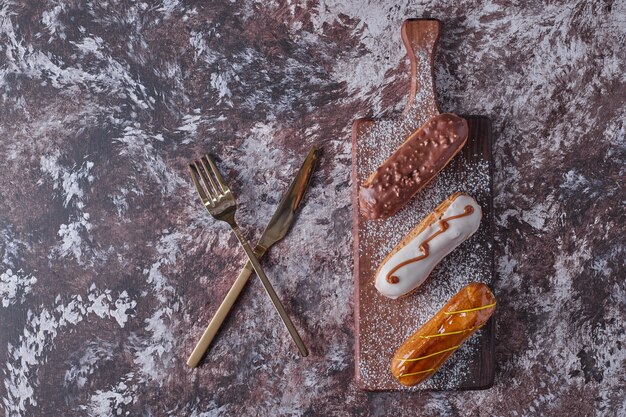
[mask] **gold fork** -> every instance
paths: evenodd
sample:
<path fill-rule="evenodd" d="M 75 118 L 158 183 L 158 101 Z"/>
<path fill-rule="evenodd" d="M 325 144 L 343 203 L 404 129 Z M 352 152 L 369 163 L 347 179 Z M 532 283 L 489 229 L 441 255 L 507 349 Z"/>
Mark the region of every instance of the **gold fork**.
<path fill-rule="evenodd" d="M 249 244 L 236 223 L 235 216 L 237 206 L 235 198 L 220 173 L 212 159 L 207 155 L 198 161 L 194 161 L 189 167 L 192 178 L 202 202 L 209 213 L 217 220 L 224 221 L 229 224 L 239 241 L 259 278 L 296 345 L 302 357 L 308 356 L 308 351 L 282 304 Z"/>

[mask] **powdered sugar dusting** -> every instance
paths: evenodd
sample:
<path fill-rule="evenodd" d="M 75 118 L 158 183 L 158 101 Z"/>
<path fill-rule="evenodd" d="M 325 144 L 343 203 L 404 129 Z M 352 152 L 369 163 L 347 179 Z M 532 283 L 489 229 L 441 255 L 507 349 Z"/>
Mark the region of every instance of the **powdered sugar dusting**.
<path fill-rule="evenodd" d="M 407 206 L 388 219 L 372 221 L 360 220 L 358 249 L 360 258 L 370 259 L 359 269 L 361 284 L 359 292 L 361 310 L 359 328 L 358 374 L 362 387 L 369 389 L 404 389 L 413 390 L 436 389 L 455 389 L 471 383 L 470 367 L 476 367 L 480 349 L 479 341 L 485 332 L 479 332 L 460 348 L 433 377 L 416 387 L 402 387 L 389 372 L 390 361 L 396 349 L 414 332 L 429 319 L 455 294 L 468 283 L 476 281 L 490 284 L 492 280 L 492 252 L 490 232 L 491 180 L 489 162 L 480 155 L 467 156 L 462 151 L 454 158 L 454 162 L 433 179 Z M 374 272 L 381 262 L 403 237 L 446 198 L 460 190 L 475 198 L 485 211 L 479 230 L 438 265 L 424 284 L 414 293 L 396 300 L 390 300 L 377 293 L 374 287 Z M 432 105 L 432 90 L 418 94 L 414 105 L 401 119 L 376 121 L 358 140 L 356 159 L 357 178 L 360 184 L 397 149 L 411 132 L 417 129 L 436 113 L 436 106 Z M 418 62 L 428 62 L 423 56 Z M 423 80 L 420 85 L 430 85 Z M 424 68 L 420 68 L 420 74 L 424 74 Z"/>

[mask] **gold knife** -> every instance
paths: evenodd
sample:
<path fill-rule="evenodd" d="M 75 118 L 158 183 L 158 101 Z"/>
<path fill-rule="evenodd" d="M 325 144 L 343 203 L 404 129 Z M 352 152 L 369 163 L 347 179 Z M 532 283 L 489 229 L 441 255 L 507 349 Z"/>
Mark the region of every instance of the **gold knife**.
<path fill-rule="evenodd" d="M 259 260 L 272 245 L 284 238 L 294 221 L 297 211 L 301 204 L 303 196 L 308 187 L 318 156 L 318 149 L 314 146 L 310 150 L 307 156 L 287 191 L 281 199 L 276 210 L 253 251 Z M 196 367 L 206 351 L 238 297 L 253 271 L 252 264 L 248 261 L 242 270 L 211 320 L 187 361 L 187 365 L 192 368 Z M 301 356 L 307 356 L 309 352 L 305 351 Z"/>

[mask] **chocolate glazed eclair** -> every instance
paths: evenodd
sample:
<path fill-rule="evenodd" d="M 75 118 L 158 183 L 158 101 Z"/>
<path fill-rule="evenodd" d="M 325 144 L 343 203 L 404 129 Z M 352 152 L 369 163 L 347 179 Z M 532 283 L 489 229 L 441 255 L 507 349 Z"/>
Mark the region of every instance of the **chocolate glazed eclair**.
<path fill-rule="evenodd" d="M 359 192 L 359 205 L 361 214 L 368 219 L 388 218 L 401 209 L 414 195 L 426 185 L 441 171 L 466 143 L 468 136 L 468 125 L 466 120 L 454 114 L 446 113 L 435 116 L 410 135 L 404 142 L 361 186 Z"/>

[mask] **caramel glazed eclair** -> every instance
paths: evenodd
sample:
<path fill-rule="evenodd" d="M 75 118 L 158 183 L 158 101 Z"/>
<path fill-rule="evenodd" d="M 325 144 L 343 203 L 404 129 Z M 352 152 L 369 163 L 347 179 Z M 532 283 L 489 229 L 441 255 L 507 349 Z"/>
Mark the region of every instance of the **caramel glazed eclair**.
<path fill-rule="evenodd" d="M 434 374 L 455 351 L 472 335 L 487 322 L 495 310 L 496 304 L 496 299 L 487 285 L 480 283 L 470 283 L 453 296 L 434 317 L 427 322 L 404 342 L 395 353 L 391 363 L 391 371 L 395 378 L 403 385 L 410 386 L 418 384 Z"/>
<path fill-rule="evenodd" d="M 409 136 L 391 156 L 373 173 L 364 181 L 359 190 L 359 208 L 362 215 L 367 219 L 387 218 L 401 209 L 414 195 L 431 181 L 450 161 L 466 143 L 468 136 L 468 125 L 466 120 L 454 114 L 444 113 L 432 118 Z"/>
<path fill-rule="evenodd" d="M 399 243 L 382 262 L 375 275 L 375 287 L 382 295 L 394 299 L 409 294 L 420 286 L 427 278 L 437 264 L 460 244 L 471 236 L 478 229 L 482 216 L 482 209 L 473 198 L 466 194 L 458 192 L 449 197 L 402 239 Z"/>

